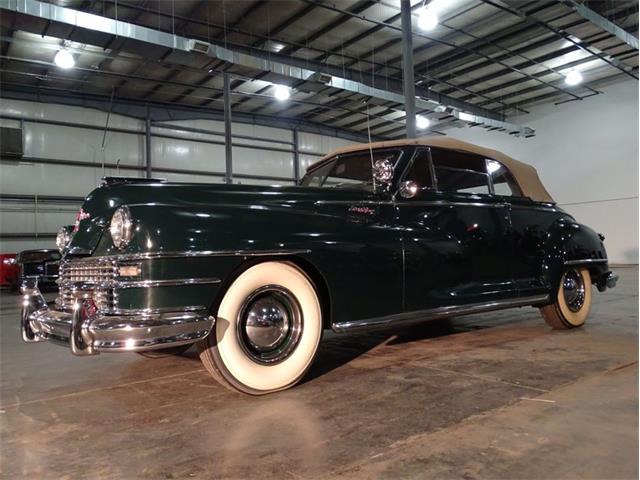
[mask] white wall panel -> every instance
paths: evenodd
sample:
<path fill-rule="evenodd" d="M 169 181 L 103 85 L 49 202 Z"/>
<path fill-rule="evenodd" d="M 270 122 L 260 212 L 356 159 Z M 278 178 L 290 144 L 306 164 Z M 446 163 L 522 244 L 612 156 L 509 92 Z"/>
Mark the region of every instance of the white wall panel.
<path fill-rule="evenodd" d="M 68 196 L 85 196 L 99 184 L 103 176 L 114 176 L 118 174 L 116 169 L 105 169 L 103 174 L 102 168 L 80 167 L 72 167 L 55 165 L 20 162 L 1 162 L 0 167 L 0 191 L 4 194 L 33 194 Z M 120 170 L 119 175 L 134 176 L 138 177 L 144 176 L 144 172 Z"/>
<path fill-rule="evenodd" d="M 525 122 L 536 130 L 536 136 L 528 139 L 516 138 L 498 132 L 488 132 L 480 128 L 452 129 L 446 133 L 459 139 L 496 149 L 535 166 L 552 197 L 570 212 L 575 213 L 577 220 L 601 231 L 607 238 L 605 243 L 611 263 L 638 263 L 638 85 L 634 80 L 610 86 L 600 95 L 581 102 L 573 102 L 557 106 L 542 106 L 532 110 L 532 114 L 515 120 Z"/>
<path fill-rule="evenodd" d="M 24 155 L 30 157 L 59 159 L 100 163 L 115 163 L 120 159 L 120 164 L 144 166 L 144 136 L 140 135 L 115 132 L 106 132 L 104 151 L 102 147 L 102 140 L 104 135 L 102 131 L 55 125 L 40 124 L 25 122 L 24 143 Z"/>
<path fill-rule="evenodd" d="M 233 147 L 233 172 L 242 174 L 274 176 L 282 177 L 293 178 L 293 153 L 277 152 L 266 150 L 260 150 L 245 148 Z"/>
<path fill-rule="evenodd" d="M 310 133 L 300 132 L 299 136 L 300 152 L 307 152 L 325 154 L 337 148 L 338 148 L 355 143 L 355 142 L 338 138 L 324 136 Z"/>
<path fill-rule="evenodd" d="M 102 127 L 106 126 L 107 113 L 97 110 L 88 108 L 45 103 L 33 102 L 8 99 L 3 98 L 0 110 L 3 115 L 35 119 L 43 119 L 72 122 L 88 125 L 92 125 Z M 138 119 L 112 113 L 109 118 L 109 126 L 116 128 L 134 129 L 144 131 L 144 122 Z"/>
<path fill-rule="evenodd" d="M 224 183 L 224 178 L 220 177 L 205 175 L 178 174 L 174 173 L 161 173 L 155 176 L 158 177 L 164 178 L 168 181 L 172 182 L 189 183 L 214 183 L 219 184 Z"/>
<path fill-rule="evenodd" d="M 38 239 L 0 239 L 0 253 L 14 253 L 29 249 L 43 249 L 56 248 L 55 243 L 55 239 L 51 238 L 42 238 Z"/>
<path fill-rule="evenodd" d="M 216 172 L 224 172 L 225 168 L 224 145 L 214 145 L 198 142 L 191 141 L 160 138 L 152 138 L 152 168 L 168 168 L 211 171 Z"/>

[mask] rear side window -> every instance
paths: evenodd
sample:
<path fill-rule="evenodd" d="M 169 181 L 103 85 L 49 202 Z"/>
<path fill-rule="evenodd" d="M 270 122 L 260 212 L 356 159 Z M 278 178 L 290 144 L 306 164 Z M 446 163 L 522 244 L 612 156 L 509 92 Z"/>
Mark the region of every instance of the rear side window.
<path fill-rule="evenodd" d="M 432 156 L 437 183 L 437 187 L 439 191 L 448 192 L 454 192 L 468 194 L 490 194 L 489 179 L 485 159 L 479 156 L 450 150 L 432 149 Z"/>
<path fill-rule="evenodd" d="M 509 171 L 500 163 L 494 160 L 487 159 L 486 163 L 488 172 L 491 177 L 495 194 L 503 196 L 522 196 L 522 192 Z"/>

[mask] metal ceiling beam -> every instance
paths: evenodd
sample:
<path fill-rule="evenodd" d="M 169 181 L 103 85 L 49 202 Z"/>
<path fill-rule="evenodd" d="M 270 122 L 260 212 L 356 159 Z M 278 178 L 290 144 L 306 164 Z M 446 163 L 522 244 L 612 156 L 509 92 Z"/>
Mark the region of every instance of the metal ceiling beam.
<path fill-rule="evenodd" d="M 615 36 L 628 45 L 636 49 L 639 49 L 639 39 L 616 24 L 592 10 L 583 4 L 578 3 L 574 0 L 562 0 L 563 3 L 573 9 L 584 18 L 588 20 L 592 23 Z"/>
<path fill-rule="evenodd" d="M 10 11 L 73 26 L 80 29 L 128 38 L 132 40 L 187 52 L 194 52 L 248 68 L 271 73 L 294 80 L 300 80 L 323 83 L 331 87 L 385 100 L 400 103 L 404 103 L 401 87 L 392 90 L 381 88 L 394 80 L 386 77 L 373 78 L 370 84 L 342 77 L 344 71 L 338 67 L 320 64 L 308 65 L 310 62 L 268 52 L 258 52 L 247 47 L 237 46 L 233 50 L 219 45 L 211 44 L 133 24 L 34 0 L 0 0 L 0 7 Z M 484 115 L 486 111 L 465 103 L 461 109 L 460 102 L 431 93 L 424 89 L 430 98 L 416 98 L 416 107 L 426 110 L 434 110 L 440 107 L 455 109 L 450 114 L 465 122 L 490 127 L 497 127 L 514 134 L 529 136 L 534 133 L 530 128 L 517 125 Z M 350 72 L 351 76 L 359 77 L 358 72 Z"/>
<path fill-rule="evenodd" d="M 505 11 L 526 21 L 540 26 L 554 33 L 560 37 L 572 43 L 582 50 L 605 62 L 613 67 L 618 69 L 627 75 L 638 80 L 638 76 L 634 72 L 634 68 L 627 65 L 615 59 L 602 54 L 591 47 L 582 45 L 582 40 L 577 40 L 569 33 L 559 28 L 555 27 L 533 15 L 531 15 L 525 11 L 508 4 L 502 0 L 479 0 L 500 10 Z"/>
<path fill-rule="evenodd" d="M 221 121 L 225 120 L 222 110 L 217 110 L 195 106 L 189 107 L 162 102 L 149 102 L 130 99 L 114 99 L 112 112 L 117 114 L 141 119 L 145 119 L 149 108 L 150 119 L 155 122 L 199 119 Z M 0 91 L 0 98 L 29 101 L 43 103 L 61 104 L 95 109 L 107 112 L 109 108 L 109 96 L 95 95 L 49 87 L 42 87 L 37 90 L 27 87 L 17 87 L 7 88 L 6 83 Z M 297 129 L 302 132 L 341 138 L 356 142 L 368 142 L 367 136 L 359 133 L 306 120 L 289 118 L 281 116 L 258 115 L 239 112 L 233 112 L 233 122 L 292 130 Z M 374 140 L 384 140 L 383 137 L 376 136 Z"/>

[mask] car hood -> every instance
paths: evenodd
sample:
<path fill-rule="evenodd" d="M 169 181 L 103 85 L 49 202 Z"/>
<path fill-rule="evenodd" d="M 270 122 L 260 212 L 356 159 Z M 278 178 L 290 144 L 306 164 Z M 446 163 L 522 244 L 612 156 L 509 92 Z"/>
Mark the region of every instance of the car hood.
<path fill-rule="evenodd" d="M 112 215 L 119 206 L 126 205 L 133 210 L 136 208 L 169 207 L 174 210 L 211 210 L 242 206 L 255 209 L 255 215 L 264 215 L 260 207 L 269 206 L 273 207 L 284 206 L 290 209 L 295 206 L 298 212 L 321 202 L 357 203 L 373 198 L 373 194 L 365 191 L 334 189 L 300 186 L 266 186 L 169 183 L 165 182 L 147 183 L 124 182 L 100 186 L 88 195 L 79 213 L 74 235 L 66 251 L 66 255 L 89 255 L 93 253 L 108 227 Z"/>

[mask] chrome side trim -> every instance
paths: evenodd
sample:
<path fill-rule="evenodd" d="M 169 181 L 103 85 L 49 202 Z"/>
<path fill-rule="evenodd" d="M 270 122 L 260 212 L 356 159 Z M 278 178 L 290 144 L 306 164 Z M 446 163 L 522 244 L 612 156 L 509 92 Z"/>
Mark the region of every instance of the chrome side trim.
<path fill-rule="evenodd" d="M 175 312 L 175 307 L 162 307 L 160 308 L 128 309 L 124 308 L 110 309 L 100 312 L 109 315 L 115 315 L 130 316 L 132 315 L 145 316 L 164 313 Z M 203 312 L 209 309 L 207 306 L 201 305 L 193 305 L 189 306 L 184 306 L 178 307 L 181 312 Z"/>
<path fill-rule="evenodd" d="M 144 288 L 168 286 L 182 286 L 189 285 L 212 284 L 222 283 L 220 278 L 210 277 L 212 278 L 190 278 L 176 279 L 154 280 L 124 281 L 117 281 L 113 286 L 118 289 L 139 288 Z"/>
<path fill-rule="evenodd" d="M 458 316 L 491 311 L 516 307 L 539 305 L 545 304 L 549 302 L 549 295 L 539 295 L 534 296 L 463 305 L 448 306 L 390 315 L 376 318 L 342 322 L 332 324 L 332 330 L 337 333 L 357 331 L 367 331 L 389 327 L 402 326 L 453 316 Z"/>
<path fill-rule="evenodd" d="M 99 259 L 106 261 L 113 260 L 121 261 L 140 260 L 159 258 L 177 258 L 231 256 L 273 256 L 302 254 L 311 253 L 310 249 L 299 249 L 297 250 L 230 250 L 208 251 L 183 251 L 149 252 L 111 255 L 96 257 L 85 257 L 71 260 L 79 263 L 95 261 Z"/>
<path fill-rule="evenodd" d="M 609 259 L 580 259 L 576 260 L 572 260 L 566 261 L 564 263 L 565 266 L 571 266 L 585 264 L 594 264 L 607 263 Z"/>

